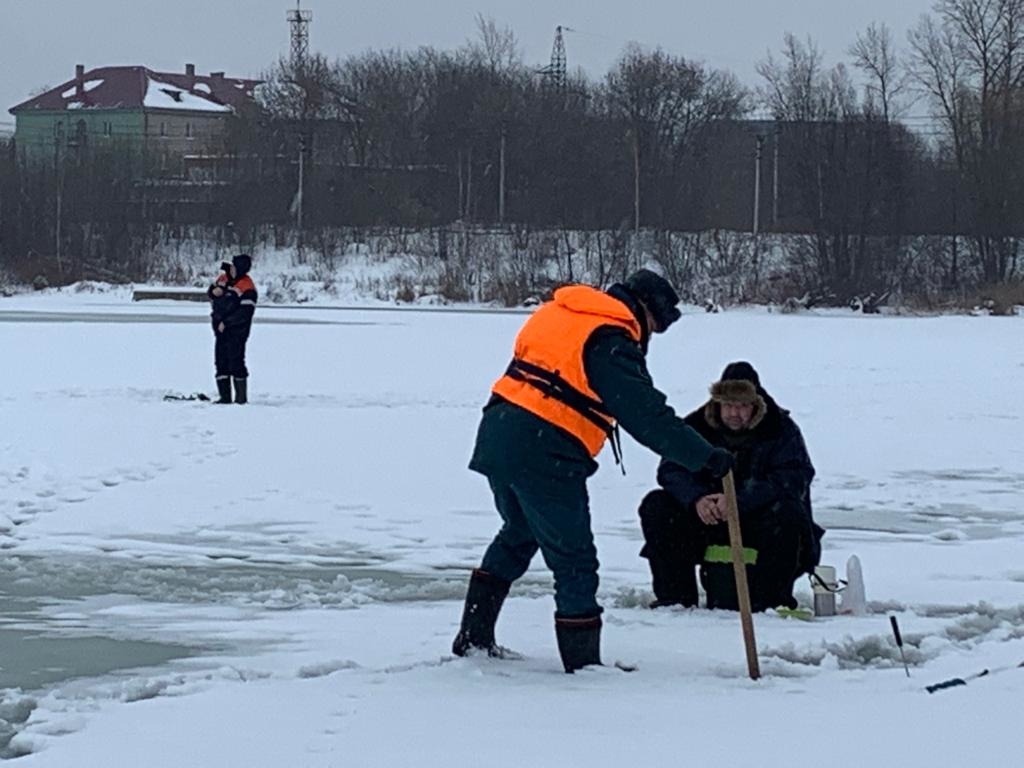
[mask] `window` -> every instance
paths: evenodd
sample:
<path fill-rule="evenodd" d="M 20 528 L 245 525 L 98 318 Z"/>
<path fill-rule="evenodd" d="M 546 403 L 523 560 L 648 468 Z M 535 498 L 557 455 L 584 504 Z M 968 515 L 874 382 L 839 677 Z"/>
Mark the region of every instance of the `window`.
<path fill-rule="evenodd" d="M 112 136 L 112 124 L 108 121 L 103 121 L 103 136 L 108 138 Z"/>
<path fill-rule="evenodd" d="M 186 138 L 193 138 L 192 127 L 191 122 L 185 124 L 185 134 Z"/>
<path fill-rule="evenodd" d="M 160 122 L 159 129 L 159 133 L 160 137 L 167 137 L 166 125 L 164 122 Z"/>
<path fill-rule="evenodd" d="M 70 145 L 83 147 L 87 144 L 88 136 L 88 129 L 86 121 L 83 119 L 79 119 L 75 126 L 75 131 L 73 139 L 68 141 Z"/>

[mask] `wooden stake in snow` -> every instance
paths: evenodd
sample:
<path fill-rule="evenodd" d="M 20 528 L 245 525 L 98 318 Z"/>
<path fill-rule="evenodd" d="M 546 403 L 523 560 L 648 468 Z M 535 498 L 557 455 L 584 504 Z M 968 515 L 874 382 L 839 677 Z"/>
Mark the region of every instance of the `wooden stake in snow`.
<path fill-rule="evenodd" d="M 727 520 L 733 566 L 749 675 L 752 680 L 759 680 L 760 674 L 753 623 L 751 606 L 743 548 L 735 486 L 733 474 L 730 470 L 723 479 L 723 487 L 726 500 Z"/>

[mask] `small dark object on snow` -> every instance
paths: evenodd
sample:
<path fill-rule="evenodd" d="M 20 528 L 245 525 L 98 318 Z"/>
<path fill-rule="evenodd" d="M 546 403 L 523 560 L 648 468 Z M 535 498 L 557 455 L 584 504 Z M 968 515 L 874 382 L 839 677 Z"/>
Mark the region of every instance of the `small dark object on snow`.
<path fill-rule="evenodd" d="M 210 398 L 205 394 L 201 392 L 199 392 L 188 395 L 180 393 L 169 393 L 165 395 L 163 399 L 166 401 L 198 401 L 209 402 Z"/>
<path fill-rule="evenodd" d="M 952 678 L 932 685 L 926 686 L 926 692 L 932 693 L 949 688 L 966 685 L 968 681 L 988 676 L 992 674 L 1012 669 L 1017 669 L 1024 668 L 1024 662 L 1014 665 L 990 669 L 984 669 L 977 673 L 963 677 Z"/>
<path fill-rule="evenodd" d="M 892 292 L 888 290 L 877 296 L 873 291 L 863 298 L 855 296 L 850 302 L 850 308 L 856 311 L 860 311 L 866 314 L 879 314 L 882 306 L 886 304 Z"/>

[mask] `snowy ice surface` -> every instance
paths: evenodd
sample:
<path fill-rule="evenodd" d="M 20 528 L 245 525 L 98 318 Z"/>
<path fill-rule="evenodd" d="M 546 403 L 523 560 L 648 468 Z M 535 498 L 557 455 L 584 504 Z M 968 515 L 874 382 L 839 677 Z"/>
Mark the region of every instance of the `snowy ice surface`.
<path fill-rule="evenodd" d="M 466 578 L 498 526 L 485 480 L 465 469 L 486 391 L 505 365 L 523 315 L 404 310 L 259 307 L 249 350 L 251 404 L 244 408 L 161 400 L 166 392 L 212 391 L 212 337 L 203 304 L 160 302 L 130 305 L 124 292 L 0 299 L 0 344 L 4 361 L 0 402 L 0 674 L 0 744 L 24 766 L 515 766 L 727 764 L 738 766 L 1013 765 L 1019 761 L 1018 722 L 1024 670 L 1011 668 L 929 696 L 925 684 L 1024 662 L 1024 349 L 1021 318 L 891 318 L 822 312 L 787 317 L 753 309 L 706 316 L 691 310 L 669 334 L 655 338 L 648 358 L 655 379 L 681 411 L 697 406 L 727 361 L 748 358 L 759 368 L 765 386 L 801 425 L 819 473 L 813 491 L 817 519 L 828 528 L 823 561 L 842 570 L 852 553 L 863 563 L 869 613 L 803 622 L 768 613 L 754 618 L 764 678 L 748 680 L 738 617 L 726 612 L 646 609 L 649 585 L 635 509 L 653 482 L 656 457 L 626 439 L 624 478 L 606 454 L 590 488 L 605 608 L 604 658 L 638 663 L 633 675 L 607 668 L 563 675 L 554 642 L 550 577 L 540 559 L 513 591 L 498 626 L 499 641 L 525 654 L 519 662 L 450 658 Z M 906 677 L 887 616 L 899 617 L 912 677 Z M 809 605 L 810 589 L 801 582 L 797 597 Z"/>

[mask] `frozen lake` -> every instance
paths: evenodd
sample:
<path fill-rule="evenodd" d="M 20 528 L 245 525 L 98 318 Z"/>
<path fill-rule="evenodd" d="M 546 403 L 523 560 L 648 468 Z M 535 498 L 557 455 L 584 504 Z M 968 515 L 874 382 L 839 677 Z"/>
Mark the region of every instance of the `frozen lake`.
<path fill-rule="evenodd" d="M 0 345 L 5 360 L 0 405 L 0 752 L 28 765 L 448 765 L 485 756 L 491 765 L 619 764 L 663 758 L 683 725 L 696 731 L 685 757 L 710 761 L 732 735 L 732 716 L 750 724 L 750 737 L 736 748 L 759 765 L 789 765 L 794 755 L 764 745 L 794 743 L 835 765 L 864 765 L 891 759 L 907 765 L 1010 762 L 1015 705 L 1024 689 L 1024 668 L 929 698 L 922 687 L 939 679 L 1024 661 L 1024 325 L 1019 318 L 854 316 L 840 311 L 789 317 L 751 309 L 709 316 L 692 310 L 667 336 L 655 338 L 648 361 L 656 382 L 683 413 L 699 405 L 726 362 L 748 358 L 759 368 L 764 385 L 800 424 L 819 473 L 813 489 L 816 517 L 828 530 L 823 561 L 842 568 L 854 552 L 864 564 L 871 614 L 804 623 L 766 614 L 755 620 L 765 680 L 747 682 L 736 615 L 702 610 L 653 612 L 635 508 L 653 482 L 656 458 L 626 439 L 624 478 L 606 455 L 590 487 L 606 614 L 605 658 L 640 662 L 640 672 L 561 675 L 551 625 L 550 578 L 539 560 L 514 591 L 499 626 L 499 640 L 528 655 L 520 664 L 448 658 L 467 576 L 497 527 L 485 480 L 465 469 L 486 391 L 506 365 L 522 313 L 260 308 L 250 345 L 251 405 L 244 408 L 162 400 L 165 393 L 213 391 L 211 337 L 202 304 L 128 303 L 106 297 L 30 297 L 0 300 Z M 838 753 L 824 714 L 838 709 L 846 728 L 877 735 Z M 907 679 L 887 630 L 891 613 L 903 626 L 913 678 Z M 190 738 L 168 740 L 164 730 L 177 728 Z M 518 745 L 493 755 L 495 739 Z"/>

